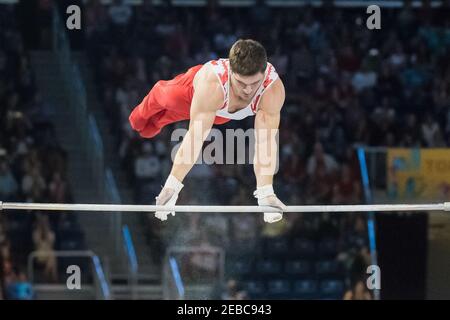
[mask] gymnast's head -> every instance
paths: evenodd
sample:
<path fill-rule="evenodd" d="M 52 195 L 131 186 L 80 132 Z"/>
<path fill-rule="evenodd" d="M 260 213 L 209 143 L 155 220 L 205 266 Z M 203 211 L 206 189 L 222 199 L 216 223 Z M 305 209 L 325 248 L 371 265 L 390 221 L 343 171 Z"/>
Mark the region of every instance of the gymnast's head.
<path fill-rule="evenodd" d="M 247 100 L 253 97 L 259 87 L 264 79 L 264 76 L 267 65 L 267 54 L 265 49 L 259 42 L 249 39 L 244 40 L 242 39 L 234 43 L 229 52 L 229 57 L 231 73 L 230 79 L 232 92 L 243 100 Z"/>

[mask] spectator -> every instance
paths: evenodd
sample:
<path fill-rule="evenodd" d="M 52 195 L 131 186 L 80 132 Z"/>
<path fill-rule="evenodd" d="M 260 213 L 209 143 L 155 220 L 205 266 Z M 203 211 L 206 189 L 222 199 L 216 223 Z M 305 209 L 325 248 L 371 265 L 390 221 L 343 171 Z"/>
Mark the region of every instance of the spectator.
<path fill-rule="evenodd" d="M 314 175 L 318 169 L 322 168 L 325 174 L 334 174 L 338 168 L 338 165 L 335 160 L 332 156 L 324 152 L 322 144 L 318 141 L 314 146 L 314 153 L 309 158 L 307 164 L 307 173 L 310 177 Z"/>
<path fill-rule="evenodd" d="M 281 45 L 278 45 L 275 50 L 274 54 L 269 57 L 269 59 L 276 69 L 280 77 L 284 77 L 287 73 L 288 69 L 289 58 L 287 54 L 281 50 Z"/>
<path fill-rule="evenodd" d="M 6 244 L 7 236 L 5 232 L 3 221 L 0 220 L 0 246 L 4 246 L 5 242 Z M 2 250 L 4 249 L 0 249 L 0 254 L 2 254 Z"/>
<path fill-rule="evenodd" d="M 339 68 L 345 72 L 352 73 L 353 73 L 359 69 L 360 65 L 360 58 L 358 58 L 353 47 L 349 45 L 347 45 L 342 48 L 337 61 Z"/>
<path fill-rule="evenodd" d="M 201 48 L 196 54 L 193 62 L 197 64 L 201 64 L 207 62 L 205 61 L 215 60 L 218 58 L 217 54 L 213 51 L 211 49 L 210 45 L 208 41 L 203 41 L 203 46 L 202 44 Z"/>
<path fill-rule="evenodd" d="M 3 199 L 5 201 L 9 201 L 13 200 L 18 190 L 18 186 L 17 182 L 8 165 L 5 159 L 0 158 L 0 199 Z"/>
<path fill-rule="evenodd" d="M 62 203 L 66 202 L 67 198 L 67 185 L 66 181 L 63 180 L 60 173 L 58 172 L 54 172 L 53 175 L 52 179 L 49 185 L 49 200 L 54 203 Z"/>
<path fill-rule="evenodd" d="M 54 232 L 50 229 L 50 225 L 47 216 L 43 215 L 39 215 L 36 225 L 33 231 L 33 238 L 34 248 L 36 252 L 37 256 L 36 260 L 39 265 L 43 267 L 43 274 L 46 279 L 53 282 L 57 282 L 57 262 L 54 250 L 55 242 L 55 236 Z"/>
<path fill-rule="evenodd" d="M 367 289 L 363 281 L 359 280 L 351 289 L 346 292 L 343 299 L 346 300 L 372 300 L 371 294 L 370 293 Z"/>
<path fill-rule="evenodd" d="M 8 259 L 3 259 L 1 269 L 2 269 L 3 287 L 4 294 L 6 298 L 8 298 L 6 289 L 12 284 L 16 281 L 16 276 L 14 272 L 12 262 Z"/>
<path fill-rule="evenodd" d="M 47 186 L 45 181 L 41 174 L 39 167 L 35 167 L 29 168 L 29 171 L 25 175 L 22 180 L 22 191 L 29 199 L 40 200 Z M 32 195 L 38 195 L 38 198 L 33 198 Z"/>
<path fill-rule="evenodd" d="M 222 56 L 226 53 L 233 44 L 233 43 L 237 41 L 237 37 L 233 34 L 231 25 L 227 22 L 223 27 L 223 29 L 217 33 L 214 37 L 214 49 Z"/>
<path fill-rule="evenodd" d="M 127 5 L 124 0 L 114 0 L 113 3 L 108 10 L 108 14 L 111 21 L 114 25 L 123 27 L 128 25 L 131 19 L 133 13 L 131 8 L 128 3 Z"/>
<path fill-rule="evenodd" d="M 332 202 L 336 204 L 350 204 L 359 203 L 361 196 L 361 190 L 359 181 L 354 177 L 352 175 L 350 168 L 347 164 L 341 166 L 340 177 L 333 187 L 333 197 Z"/>
<path fill-rule="evenodd" d="M 439 127 L 438 123 L 434 120 L 430 113 L 425 117 L 425 121 L 422 125 L 422 138 L 425 144 L 425 146 L 430 147 L 435 147 L 437 143 L 437 138 L 439 133 Z"/>
<path fill-rule="evenodd" d="M 99 31 L 105 31 L 101 29 L 106 25 L 107 17 L 107 13 L 105 9 L 100 0 L 89 0 L 85 6 L 85 29 L 86 35 L 89 39 L 92 36 L 94 32 Z"/>
<path fill-rule="evenodd" d="M 392 70 L 397 71 L 403 68 L 406 64 L 407 57 L 404 52 L 403 46 L 402 46 L 401 42 L 397 42 L 397 43 L 394 50 L 390 56 L 388 62 L 389 60 L 390 66 L 394 69 Z"/>
<path fill-rule="evenodd" d="M 296 82 L 296 87 L 299 86 L 301 90 L 305 90 L 305 87 L 308 83 L 314 73 L 315 62 L 314 57 L 311 52 L 306 45 L 301 44 L 299 48 L 292 51 L 290 59 L 291 70 L 290 76 L 294 78 Z"/>
<path fill-rule="evenodd" d="M 6 293 L 7 299 L 18 300 L 31 300 L 34 298 L 34 294 L 33 289 L 31 284 L 28 280 L 24 272 L 20 271 L 18 275 L 16 280 L 9 284 L 6 289 Z"/>
<path fill-rule="evenodd" d="M 224 300 L 243 300 L 248 298 L 247 294 L 244 290 L 240 290 L 238 282 L 234 279 L 231 279 L 227 281 L 225 290 L 222 295 L 221 299 Z"/>
<path fill-rule="evenodd" d="M 377 81 L 377 74 L 373 71 L 369 70 L 367 63 L 363 63 L 362 68 L 353 75 L 352 82 L 353 87 L 357 93 L 367 88 L 372 88 L 376 85 Z"/>
<path fill-rule="evenodd" d="M 143 200 L 156 192 L 156 188 L 160 188 L 156 184 L 161 174 L 161 165 L 160 161 L 158 157 L 154 155 L 153 150 L 153 145 L 149 142 L 143 143 L 140 155 L 135 159 L 134 166 L 134 172 L 137 182 L 138 197 L 139 201 Z"/>
<path fill-rule="evenodd" d="M 298 153 L 295 153 L 288 157 L 285 161 L 283 173 L 283 177 L 286 182 L 292 186 L 297 186 L 303 182 L 306 177 L 306 173 L 304 161 L 303 161 Z"/>

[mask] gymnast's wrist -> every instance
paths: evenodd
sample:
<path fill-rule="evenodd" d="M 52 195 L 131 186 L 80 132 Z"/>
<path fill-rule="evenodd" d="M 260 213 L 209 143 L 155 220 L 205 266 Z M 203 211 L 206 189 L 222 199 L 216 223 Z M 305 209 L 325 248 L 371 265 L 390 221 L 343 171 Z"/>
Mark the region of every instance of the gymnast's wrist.
<path fill-rule="evenodd" d="M 182 182 L 177 179 L 174 175 L 169 175 L 164 186 L 164 188 L 169 188 L 174 189 L 178 194 L 184 186 Z"/>
<path fill-rule="evenodd" d="M 258 199 L 262 199 L 270 196 L 274 196 L 275 195 L 274 190 L 272 184 L 268 185 L 267 185 L 259 187 L 254 191 L 253 195 Z"/>

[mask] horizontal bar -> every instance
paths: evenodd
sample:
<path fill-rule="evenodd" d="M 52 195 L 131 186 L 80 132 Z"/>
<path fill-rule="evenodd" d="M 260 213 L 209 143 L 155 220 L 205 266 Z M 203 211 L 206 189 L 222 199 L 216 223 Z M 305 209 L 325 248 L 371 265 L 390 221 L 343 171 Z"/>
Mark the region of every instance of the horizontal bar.
<path fill-rule="evenodd" d="M 118 212 L 147 212 L 164 211 L 187 212 L 192 212 L 215 213 L 220 212 L 224 213 L 261 212 L 272 212 L 278 209 L 268 206 L 207 206 L 189 205 L 167 206 L 145 205 L 129 205 L 107 204 L 73 204 L 51 203 L 16 203 L 0 202 L 0 210 L 30 210 L 61 211 L 95 211 Z M 443 203 L 419 204 L 382 204 L 360 205 L 312 205 L 288 206 L 286 212 L 370 212 L 393 211 L 450 211 L 450 201 Z"/>

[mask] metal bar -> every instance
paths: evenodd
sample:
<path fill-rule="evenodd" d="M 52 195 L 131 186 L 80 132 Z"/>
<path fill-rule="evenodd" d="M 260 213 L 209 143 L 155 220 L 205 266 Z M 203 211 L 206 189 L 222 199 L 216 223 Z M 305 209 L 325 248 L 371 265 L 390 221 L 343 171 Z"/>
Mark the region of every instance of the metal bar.
<path fill-rule="evenodd" d="M 253 212 L 266 212 L 281 211 L 280 209 L 268 206 L 201 206 L 191 205 L 167 206 L 145 205 L 129 205 L 107 204 L 73 204 L 51 203 L 29 203 L 7 202 L 0 202 L 0 210 L 34 210 L 57 211 L 95 211 L 118 212 L 122 211 L 131 212 L 153 212 L 158 211 L 195 212 L 212 213 L 217 212 L 228 213 Z M 443 203 L 407 204 L 382 204 L 360 205 L 315 205 L 293 206 L 288 206 L 284 212 L 341 212 L 345 213 L 352 212 L 368 212 L 373 211 L 377 212 L 384 211 L 450 211 L 450 201 Z"/>

